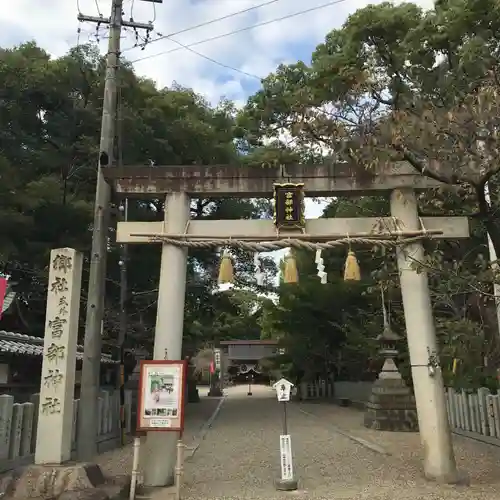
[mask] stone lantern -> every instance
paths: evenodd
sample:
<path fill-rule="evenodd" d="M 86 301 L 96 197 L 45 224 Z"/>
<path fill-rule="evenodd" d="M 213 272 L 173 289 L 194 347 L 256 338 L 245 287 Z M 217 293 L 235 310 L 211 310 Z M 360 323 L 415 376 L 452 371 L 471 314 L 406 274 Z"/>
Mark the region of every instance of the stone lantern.
<path fill-rule="evenodd" d="M 376 338 L 380 345 L 379 355 L 384 358 L 384 363 L 378 378 L 381 379 L 385 379 L 402 380 L 401 375 L 395 363 L 394 358 L 398 356 L 397 342 L 402 338 L 393 332 L 389 324 L 385 322 L 383 333 Z"/>
<path fill-rule="evenodd" d="M 384 321 L 384 328 L 382 334 L 376 337 L 380 344 L 379 354 L 385 359 L 382 369 L 373 385 L 369 399 L 365 406 L 364 425 L 369 428 L 386 431 L 407 432 L 418 432 L 418 423 L 415 399 L 410 388 L 405 383 L 394 360 L 398 356 L 397 343 L 401 338 L 391 330 L 383 303 Z"/>

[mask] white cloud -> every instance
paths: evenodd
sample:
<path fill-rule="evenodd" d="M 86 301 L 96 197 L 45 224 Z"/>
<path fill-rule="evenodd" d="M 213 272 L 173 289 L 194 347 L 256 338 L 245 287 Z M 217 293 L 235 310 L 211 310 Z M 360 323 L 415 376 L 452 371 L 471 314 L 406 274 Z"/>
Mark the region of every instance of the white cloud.
<path fill-rule="evenodd" d="M 308 60 L 315 47 L 330 30 L 340 26 L 349 14 L 369 3 L 365 0 L 346 0 L 337 4 L 285 20 L 195 46 L 193 49 L 216 61 L 259 77 L 265 76 L 281 63 L 287 63 L 300 59 Z M 38 44 L 55 56 L 60 56 L 77 43 L 77 27 L 82 27 L 81 42 L 85 42 L 96 33 L 96 26 L 89 23 L 79 24 L 76 17 L 79 10 L 86 15 L 109 15 L 111 0 L 45 0 L 41 2 L 30 0 L 16 0 L 0 12 L 0 46 L 8 47 L 30 40 L 36 40 Z M 215 103 L 223 96 L 241 103 L 260 86 L 258 80 L 215 64 L 185 49 L 146 59 L 135 64 L 136 71 L 141 75 L 152 78 L 161 86 L 169 86 L 173 81 L 192 88 Z M 159 33 L 166 35 L 260 4 L 265 0 L 165 0 L 161 5 L 139 0 L 124 0 L 124 18 L 146 23 L 154 20 L 154 32 L 151 38 L 157 38 Z M 180 34 L 173 38 L 185 45 L 325 4 L 328 0 L 311 0 L 305 3 L 301 0 L 277 0 L 272 4 L 231 18 Z M 122 40 L 125 57 L 131 61 L 179 48 L 174 42 L 166 40 L 150 43 L 143 52 L 140 48 L 129 49 L 135 45 L 135 34 L 128 28 Z M 107 31 L 103 27 L 99 31 L 103 51 L 105 50 Z M 418 0 L 419 5 L 429 7 L 433 3 L 429 0 Z"/>
<path fill-rule="evenodd" d="M 348 15 L 372 2 L 364 0 L 348 0 L 285 20 L 253 29 L 245 28 L 325 4 L 328 0 L 277 0 L 270 5 L 218 22 L 174 36 L 180 43 L 186 45 L 234 31 L 245 30 L 238 34 L 197 45 L 192 49 L 222 64 L 218 65 L 192 52 L 167 39 L 151 43 L 143 50 L 134 47 L 136 34 L 130 29 L 125 30 L 122 40 L 123 55 L 129 60 L 144 59 L 134 64 L 137 73 L 155 80 L 160 87 L 169 86 L 175 81 L 202 94 L 214 104 L 224 96 L 242 105 L 247 97 L 258 89 L 260 83 L 258 79 L 221 66 L 225 65 L 260 78 L 274 70 L 278 64 L 292 62 L 300 59 L 308 61 L 312 52 L 330 30 L 341 27 Z M 16 0 L 0 11 L 0 47 L 10 47 L 33 39 L 54 56 L 61 56 L 77 43 L 78 38 L 82 44 L 95 37 L 96 25 L 77 22 L 77 14 L 109 16 L 111 0 Z M 140 0 L 124 0 L 124 20 L 132 18 L 137 22 L 154 21 L 153 39 L 178 32 L 196 25 L 260 4 L 265 0 L 165 0 L 161 5 Z M 311 218 L 320 217 L 327 201 L 317 204 L 308 199 L 306 206 L 306 217 Z M 107 29 L 101 28 L 98 33 L 102 50 L 106 51 Z M 419 0 L 414 2 L 426 8 L 432 7 L 432 0 Z M 275 252 L 274 258 L 279 259 L 285 252 Z M 82 34 L 77 36 L 79 26 Z"/>

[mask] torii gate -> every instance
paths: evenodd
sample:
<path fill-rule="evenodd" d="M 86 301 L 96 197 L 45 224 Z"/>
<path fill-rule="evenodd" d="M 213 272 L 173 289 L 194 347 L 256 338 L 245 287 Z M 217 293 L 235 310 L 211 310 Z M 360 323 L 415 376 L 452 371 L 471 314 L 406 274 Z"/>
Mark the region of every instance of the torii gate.
<path fill-rule="evenodd" d="M 360 167 L 351 169 L 348 165 L 296 165 L 270 168 L 220 165 L 202 166 L 107 167 L 103 169 L 105 178 L 120 197 L 165 198 L 164 222 L 119 222 L 117 232 L 117 243 L 151 244 L 153 234 L 158 236 L 157 243 L 161 243 L 161 237 L 185 235 L 189 238 L 243 238 L 264 240 L 277 236 L 273 220 L 190 220 L 190 197 L 271 198 L 276 182 L 303 183 L 306 196 L 346 196 L 390 193 L 391 216 L 383 222 L 390 225 L 395 217 L 407 232 L 423 230 L 418 214 L 415 190 L 439 187 L 440 183 L 417 174 L 408 164 L 400 163 L 385 167 L 374 175 L 364 174 L 361 179 L 352 174 Z M 427 478 L 448 482 L 456 482 L 458 478 L 448 421 L 441 370 L 436 365 L 437 345 L 426 272 L 417 273 L 412 266 L 413 261 L 424 261 L 423 244 L 419 241 L 397 251 L 397 256 L 421 440 L 424 448 L 424 471 Z M 181 359 L 186 281 L 187 248 L 163 243 L 162 251 L 154 350 L 154 359 Z M 171 433 L 157 433 L 147 439 L 144 479 L 147 486 L 161 486 L 172 484 L 174 475 L 176 436 Z M 327 237 L 331 240 L 370 233 L 380 222 L 380 218 L 311 219 L 305 222 L 305 232 L 312 240 Z M 464 217 L 431 217 L 422 220 L 426 230 L 441 230 L 440 238 L 467 238 L 469 234 L 468 220 Z M 297 234 L 280 230 L 279 236 L 284 239 Z"/>

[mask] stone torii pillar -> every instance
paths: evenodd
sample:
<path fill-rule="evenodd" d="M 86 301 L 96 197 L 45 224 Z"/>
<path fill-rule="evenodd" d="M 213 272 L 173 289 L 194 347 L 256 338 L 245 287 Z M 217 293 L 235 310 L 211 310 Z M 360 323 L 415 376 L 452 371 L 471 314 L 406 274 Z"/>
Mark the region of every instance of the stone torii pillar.
<path fill-rule="evenodd" d="M 161 241 L 151 241 L 151 234 L 175 235 L 225 237 L 241 235 L 260 236 L 265 240 L 276 234 L 273 222 L 268 220 L 193 220 L 187 229 L 189 198 L 183 194 L 172 194 L 167 196 L 167 210 L 164 222 L 119 222 L 117 230 L 117 241 L 121 243 L 146 244 L 159 244 Z M 154 353 L 154 359 L 164 359 L 166 354 L 170 359 L 180 359 L 181 349 L 187 251 L 175 246 L 163 244 Z M 416 353 L 410 339 L 416 339 L 417 347 L 421 341 L 422 314 L 432 322 L 425 333 L 435 340 L 428 345 L 436 345 L 426 276 L 422 282 L 422 276 L 410 268 L 410 279 L 416 279 L 419 283 L 418 291 L 412 290 L 416 286 L 408 281 L 405 273 L 401 280 L 402 290 L 412 364 L 424 364 L 424 368 L 418 374 L 427 373 L 428 356 L 417 362 L 421 355 Z M 144 448 L 145 484 L 151 486 L 170 484 L 173 479 L 173 456 L 175 444 L 174 433 L 154 433 Z M 349 234 L 364 233 L 368 234 L 375 229 L 394 231 L 394 218 L 354 218 L 314 219 L 306 221 L 306 233 L 312 236 L 328 234 L 333 239 Z M 462 217 L 429 217 L 421 220 L 427 230 L 443 229 L 443 233 L 435 238 L 465 238 L 469 235 L 467 219 Z M 435 425 L 433 404 L 440 404 L 438 399 L 428 400 L 426 384 L 421 397 L 417 398 L 418 412 L 422 436 Z M 397 202 L 392 214 L 404 225 L 402 231 L 418 231 L 422 229 L 416 211 L 410 221 L 405 213 L 399 213 Z M 440 448 L 435 448 L 436 440 L 431 440 L 431 447 L 436 453 L 424 456 L 424 467 L 427 477 L 442 478 L 431 473 L 436 468 L 427 465 L 432 457 L 442 456 Z M 444 441 L 450 443 L 449 430 L 446 419 L 440 428 Z M 414 303 L 418 293 L 426 294 L 427 302 L 418 299 L 424 312 L 417 313 L 419 306 Z M 443 389 L 436 380 L 429 380 L 435 390 Z M 405 248 L 422 248 L 421 242 Z M 453 462 L 453 455 L 444 454 Z M 446 472 L 446 481 L 452 476 Z M 406 314 L 410 310 L 411 320 Z M 441 463 L 448 463 L 442 458 Z M 416 388 L 420 382 L 415 381 Z M 426 408 L 433 409 L 430 413 Z"/>
<path fill-rule="evenodd" d="M 187 249 L 171 245 L 163 244 L 162 249 L 159 288 L 157 303 L 157 314 L 153 358 L 162 360 L 166 359 L 175 360 L 182 360 L 182 349 L 185 297 L 186 285 Z M 144 465 L 144 485 L 149 486 L 161 486 L 173 484 L 176 458 L 176 446 L 179 436 L 177 432 L 150 432 L 147 436 L 145 446 L 141 447 L 141 461 Z M 180 234 L 185 232 L 190 219 L 190 199 L 185 192 L 167 194 L 165 203 L 164 214 L 165 225 Z"/>
<path fill-rule="evenodd" d="M 461 479 L 457 471 L 453 450 L 446 406 L 443 379 L 441 369 L 437 361 L 437 343 L 427 275 L 425 271 L 417 272 L 414 265 L 424 261 L 424 250 L 421 240 L 413 244 L 397 249 L 397 261 L 399 272 L 411 367 L 415 397 L 418 410 L 419 431 L 424 453 L 424 474 L 429 479 L 450 483 L 456 483 Z M 415 191 L 411 188 L 395 189 L 391 194 L 391 214 L 401 222 L 403 230 L 409 231 L 420 228 Z"/>
<path fill-rule="evenodd" d="M 187 228 L 188 212 L 188 195 L 196 198 L 219 197 L 248 198 L 271 197 L 275 183 L 283 179 L 283 169 L 233 165 L 196 166 L 172 166 L 104 168 L 103 173 L 117 193 L 125 196 L 152 197 L 167 195 L 167 212 L 164 222 L 124 222 L 118 224 L 117 243 L 161 243 L 155 236 L 184 235 L 193 238 L 252 238 L 264 241 L 276 238 L 276 229 L 272 221 L 260 220 L 211 220 L 193 221 Z M 415 243 L 398 252 L 398 261 L 417 405 L 420 430 L 424 447 L 424 468 L 426 477 L 446 482 L 456 482 L 457 476 L 445 406 L 442 376 L 438 368 L 430 370 L 429 364 L 436 352 L 436 340 L 426 274 L 417 274 L 410 266 L 411 256 L 419 261 L 423 256 L 422 243 Z M 442 184 L 418 174 L 406 162 L 383 166 L 370 177 L 356 176 L 358 166 L 344 164 L 302 165 L 286 165 L 287 181 L 303 184 L 306 196 L 352 196 L 393 193 L 391 197 L 392 215 L 403 223 L 403 232 L 419 231 L 423 229 L 417 216 L 414 189 L 422 190 L 438 187 Z M 185 281 L 186 251 L 163 245 L 157 326 L 155 337 L 155 358 L 163 359 L 166 348 L 168 359 L 180 358 Z M 375 228 L 391 227 L 392 218 L 320 219 L 306 221 L 305 232 L 313 239 L 319 241 L 357 235 L 372 235 Z M 145 478 L 147 485 L 165 485 L 170 483 L 173 471 L 173 437 L 155 437 L 155 442 L 148 438 Z M 465 238 L 469 236 L 468 221 L 466 217 L 423 217 L 423 225 L 427 230 L 441 232 L 440 238 Z M 286 231 L 280 232 L 280 238 L 286 238 Z"/>

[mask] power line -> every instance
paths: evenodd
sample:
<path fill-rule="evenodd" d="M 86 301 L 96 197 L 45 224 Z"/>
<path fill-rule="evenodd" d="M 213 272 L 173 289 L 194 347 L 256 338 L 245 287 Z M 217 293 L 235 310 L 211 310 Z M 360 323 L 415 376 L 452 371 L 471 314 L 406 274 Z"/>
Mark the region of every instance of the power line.
<path fill-rule="evenodd" d="M 101 9 L 100 11 L 99 1 L 97 0 L 95 0 L 95 3 L 97 10 L 99 16 L 102 16 Z"/>
<path fill-rule="evenodd" d="M 150 41 L 149 43 L 160 41 L 175 36 L 207 26 L 217 23 L 217 22 L 231 18 L 241 14 L 247 13 L 272 4 L 279 2 L 281 0 L 269 0 L 263 3 L 238 11 L 234 12 L 230 14 L 217 18 L 174 32 L 167 35 L 163 35 L 159 34 L 159 37 L 155 39 Z M 131 50 L 136 47 L 131 47 L 123 50 L 122 52 L 127 52 L 125 51 Z"/>
<path fill-rule="evenodd" d="M 156 3 L 154 2 L 152 2 L 153 12 L 153 18 L 151 22 L 154 23 L 156 20 L 156 14 L 157 16 L 156 9 Z"/>
<path fill-rule="evenodd" d="M 183 47 L 179 47 L 140 58 L 129 62 L 132 64 L 163 55 L 169 54 L 188 48 L 224 38 L 261 27 L 269 25 L 312 12 L 345 2 L 346 0 L 334 0 L 324 4 L 297 12 L 284 16 L 245 27 L 218 35 L 202 40 L 188 44 Z M 169 37 L 174 36 L 173 35 L 163 36 L 161 40 L 166 38 L 174 42 L 177 42 Z M 151 41 L 151 43 L 160 39 L 160 38 Z"/>
<path fill-rule="evenodd" d="M 171 39 L 171 41 L 177 44 L 182 48 L 187 50 L 192 53 L 217 65 L 230 70 L 261 81 L 263 78 L 256 75 L 252 74 L 231 66 L 225 64 L 212 58 L 201 53 L 175 40 Z"/>

